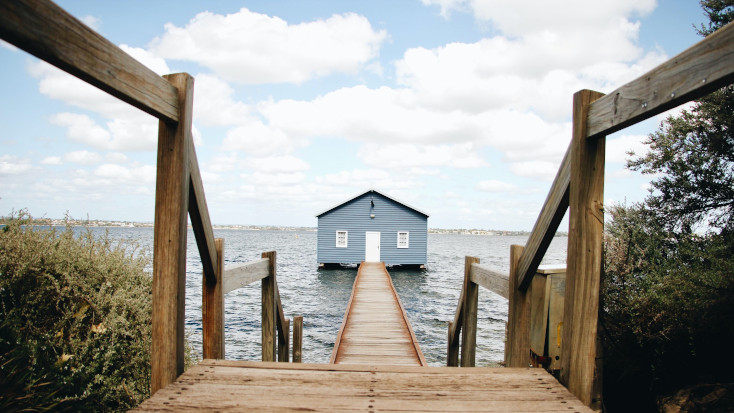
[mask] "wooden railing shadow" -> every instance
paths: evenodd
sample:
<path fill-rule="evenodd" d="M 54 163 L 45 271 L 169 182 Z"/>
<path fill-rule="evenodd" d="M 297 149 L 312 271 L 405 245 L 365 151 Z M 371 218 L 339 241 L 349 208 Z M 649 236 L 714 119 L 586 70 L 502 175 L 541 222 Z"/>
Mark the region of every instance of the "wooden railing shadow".
<path fill-rule="evenodd" d="M 194 78 L 185 73 L 172 74 L 161 77 L 49 0 L 0 1 L 0 38 L 159 119 L 154 239 L 151 380 L 151 394 L 175 380 L 184 370 L 184 334 L 187 219 L 190 218 L 203 267 L 203 329 L 205 358 L 224 358 L 224 322 L 223 299 L 228 276 L 223 267 L 223 240 L 214 238 L 192 136 L 192 118 Z M 280 360 L 287 361 L 289 320 L 284 317 L 275 276 L 276 254 L 263 253 L 267 268 L 258 274 L 262 280 L 263 360 L 275 360 L 276 351 Z M 293 335 L 300 340 L 300 329 Z M 300 359 L 300 345 L 295 358 Z"/>
<path fill-rule="evenodd" d="M 507 279 L 509 305 L 505 357 L 506 367 L 527 367 L 533 364 L 531 356 L 531 330 L 532 284 L 539 265 L 565 214 L 569 210 L 569 228 L 562 328 L 559 380 L 585 404 L 599 409 L 601 401 L 601 353 L 597 343 L 597 327 L 600 281 L 602 266 L 602 238 L 604 218 L 604 202 L 605 136 L 731 84 L 734 80 L 734 22 L 720 29 L 688 49 L 640 77 L 605 95 L 596 91 L 582 90 L 573 95 L 573 130 L 572 139 L 530 236 L 525 246 L 512 245 L 510 253 L 510 271 L 508 276 L 492 275 L 499 283 Z M 463 288 L 454 320 L 449 324 L 448 365 L 458 364 L 458 331 L 462 332 L 461 365 L 473 366 L 476 337 L 476 286 L 483 283 L 474 280 L 477 264 L 468 256 Z"/>

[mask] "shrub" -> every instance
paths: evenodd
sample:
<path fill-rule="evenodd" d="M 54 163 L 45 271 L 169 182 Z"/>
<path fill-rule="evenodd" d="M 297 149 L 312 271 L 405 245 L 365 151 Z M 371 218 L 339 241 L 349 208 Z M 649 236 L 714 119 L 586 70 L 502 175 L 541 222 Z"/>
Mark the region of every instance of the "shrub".
<path fill-rule="evenodd" d="M 150 374 L 152 278 L 144 270 L 150 259 L 129 242 L 113 242 L 107 235 L 96 239 L 88 228 L 76 232 L 68 223 L 64 229 L 32 227 L 28 213 L 20 212 L 9 220 L 0 232 L 0 311 L 4 321 L 0 328 L 0 365 L 16 373 L 3 375 L 6 382 L 0 395 L 0 409 L 35 410 L 52 407 L 56 410 L 93 411 L 119 411 L 134 407 L 149 396 Z M 23 392 L 30 393 L 24 398 L 20 397 Z M 26 366 L 23 371 L 16 366 Z"/>

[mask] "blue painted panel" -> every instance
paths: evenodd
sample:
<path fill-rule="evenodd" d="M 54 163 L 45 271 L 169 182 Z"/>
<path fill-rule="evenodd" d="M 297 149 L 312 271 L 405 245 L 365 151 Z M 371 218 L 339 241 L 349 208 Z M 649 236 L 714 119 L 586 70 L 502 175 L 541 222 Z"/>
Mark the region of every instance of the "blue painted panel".
<path fill-rule="evenodd" d="M 414 264 L 427 264 L 427 216 L 375 192 L 368 192 L 318 216 L 317 257 L 318 263 L 339 263 L 346 264 L 362 262 L 365 257 L 365 233 L 369 231 L 381 232 L 380 259 L 389 265 Z M 348 231 L 348 248 L 336 248 L 336 231 Z M 397 248 L 397 234 L 400 230 L 409 232 L 409 248 Z M 374 213 L 374 218 L 369 217 Z"/>

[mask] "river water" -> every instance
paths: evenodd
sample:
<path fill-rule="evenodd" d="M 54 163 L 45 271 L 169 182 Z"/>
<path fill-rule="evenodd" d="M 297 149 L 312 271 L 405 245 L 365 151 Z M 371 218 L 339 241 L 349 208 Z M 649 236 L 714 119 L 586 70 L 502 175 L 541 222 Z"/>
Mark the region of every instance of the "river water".
<path fill-rule="evenodd" d="M 302 315 L 304 320 L 303 341 L 303 363 L 328 363 L 356 275 L 356 269 L 323 270 L 316 267 L 316 231 L 240 230 L 214 230 L 215 237 L 225 239 L 225 268 L 260 258 L 261 251 L 277 251 L 277 279 L 285 316 Z M 528 237 L 446 234 L 428 234 L 428 262 L 425 270 L 389 270 L 427 362 L 433 366 L 446 366 L 447 322 L 454 317 L 463 279 L 464 256 L 475 256 L 494 269 L 505 273 L 509 271 L 509 251 L 512 244 L 524 245 Z M 231 292 L 225 296 L 225 344 L 226 358 L 236 360 L 260 360 L 260 286 L 259 282 Z M 495 365 L 503 360 L 505 327 L 508 305 L 507 300 L 480 287 L 476 360 L 477 366 Z M 201 320 L 202 268 L 193 233 L 189 230 L 187 258 L 186 327 L 190 340 L 201 355 Z M 110 238 L 135 240 L 145 249 L 152 251 L 153 228 L 108 228 Z M 543 263 L 548 264 L 565 263 L 567 237 L 555 237 Z M 95 233 L 105 229 L 94 228 Z"/>

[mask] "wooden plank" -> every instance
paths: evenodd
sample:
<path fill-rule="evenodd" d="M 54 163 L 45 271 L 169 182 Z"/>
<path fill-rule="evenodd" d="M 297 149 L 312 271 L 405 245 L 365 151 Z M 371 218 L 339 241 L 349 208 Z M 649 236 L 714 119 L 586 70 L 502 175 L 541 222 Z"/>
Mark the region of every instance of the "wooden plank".
<path fill-rule="evenodd" d="M 510 251 L 510 293 L 508 313 L 507 332 L 507 338 L 505 346 L 505 365 L 508 367 L 528 367 L 530 363 L 530 291 L 523 291 L 518 288 L 516 284 L 518 281 L 517 273 L 519 260 L 523 253 L 524 247 L 517 245 L 512 245 Z"/>
<path fill-rule="evenodd" d="M 282 341 L 279 337 L 278 348 L 278 362 L 289 362 L 289 355 L 290 325 L 290 319 L 286 319 L 282 329 L 284 337 Z"/>
<path fill-rule="evenodd" d="M 191 223 L 197 244 L 204 272 L 205 277 L 210 281 L 218 279 L 215 273 L 217 258 L 213 232 L 197 159 L 192 136 L 188 136 L 193 141 L 189 146 L 189 162 L 190 182 L 189 190 L 190 192 L 188 209 Z"/>
<path fill-rule="evenodd" d="M 159 121 L 155 215 L 153 276 L 152 342 L 151 365 L 151 394 L 175 380 L 184 371 L 184 340 L 187 216 L 189 180 L 188 160 L 190 140 L 193 90 L 193 78 L 186 74 L 174 74 L 166 77 L 179 92 L 180 122 L 173 124 Z"/>
<path fill-rule="evenodd" d="M 126 53 L 52 2 L 45 0 L 27 0 L 23 1 L 0 1 L 0 38 L 41 59 L 166 122 L 179 122 L 179 94 L 175 87 Z"/>
<path fill-rule="evenodd" d="M 256 260 L 237 266 L 228 268 L 224 270 L 224 295 L 232 291 L 246 286 L 250 284 L 263 279 L 269 275 L 269 270 L 270 262 L 268 258 L 261 258 L 263 259 Z"/>
<path fill-rule="evenodd" d="M 459 362 L 459 342 L 456 338 L 456 332 L 453 321 L 448 321 L 447 354 L 447 367 L 457 367 Z"/>
<path fill-rule="evenodd" d="M 330 363 L 415 365 L 420 366 L 426 363 L 411 327 L 403 306 L 394 288 L 384 263 L 367 263 L 363 262 L 360 266 L 340 330 L 332 352 Z"/>
<path fill-rule="evenodd" d="M 297 315 L 299 316 L 294 316 L 293 337 L 293 363 L 302 363 L 302 354 L 303 320 L 303 316 Z"/>
<path fill-rule="evenodd" d="M 587 138 L 603 137 L 631 125 L 654 116 L 667 110 L 707 94 L 734 81 L 734 25 L 730 23 L 686 50 L 640 77 L 630 82 L 592 103 L 588 111 L 588 126 L 585 132 Z"/>
<path fill-rule="evenodd" d="M 276 342 L 275 338 L 276 332 L 276 285 L 276 252 L 263 252 L 261 256 L 268 259 L 268 276 L 262 279 L 261 286 L 261 331 L 262 361 L 276 361 Z"/>
<path fill-rule="evenodd" d="M 536 273 L 531 282 L 532 287 L 531 291 L 530 305 L 531 309 L 530 314 L 530 350 L 539 356 L 545 356 L 545 345 L 547 336 L 548 320 L 548 312 L 550 301 L 550 281 L 547 275 Z"/>
<path fill-rule="evenodd" d="M 561 342 L 564 311 L 564 302 L 566 275 L 565 273 L 554 273 L 549 275 L 551 281 L 550 286 L 550 293 L 548 325 L 548 355 L 551 360 L 548 370 L 559 370 L 561 366 Z"/>
<path fill-rule="evenodd" d="M 602 244 L 604 213 L 603 196 L 604 186 L 605 138 L 586 139 L 588 113 L 591 103 L 603 95 L 595 91 L 583 90 L 574 95 L 571 185 L 570 190 L 570 219 L 567 255 L 567 271 L 565 298 L 565 307 L 560 378 L 562 383 L 586 405 L 598 402 L 592 399 L 592 392 L 596 378 L 596 346 L 600 276 L 602 265 Z"/>
<path fill-rule="evenodd" d="M 569 145 L 555 178 L 528 240 L 519 264 L 517 285 L 523 290 L 527 289 L 531 280 L 544 256 L 568 208 L 570 175 L 570 154 L 571 146 Z"/>
<path fill-rule="evenodd" d="M 470 280 L 480 286 L 492 292 L 501 296 L 507 300 L 509 296 L 509 278 L 507 274 L 503 274 L 492 270 L 488 267 L 475 263 L 471 266 Z"/>
<path fill-rule="evenodd" d="M 479 258 L 475 257 L 466 256 L 464 270 L 464 283 L 466 288 L 463 326 L 462 332 L 461 355 L 461 367 L 474 367 L 475 363 L 477 326 L 478 298 L 478 286 L 470 280 L 470 276 L 472 264 L 480 262 Z"/>
<path fill-rule="evenodd" d="M 217 260 L 214 280 L 208 280 L 205 275 L 202 285 L 203 289 L 202 300 L 202 324 L 203 346 L 203 357 L 206 359 L 225 359 L 224 325 L 225 326 L 223 285 L 222 278 L 224 263 L 224 239 L 218 237 L 215 242 Z"/>
<path fill-rule="evenodd" d="M 189 370 L 176 382 L 139 406 L 137 412 L 214 410 L 221 411 L 376 411 L 430 412 L 434 411 L 553 412 L 592 412 L 543 369 L 482 368 L 466 369 L 438 367 L 333 365 L 264 363 L 216 360 L 205 360 Z"/>

